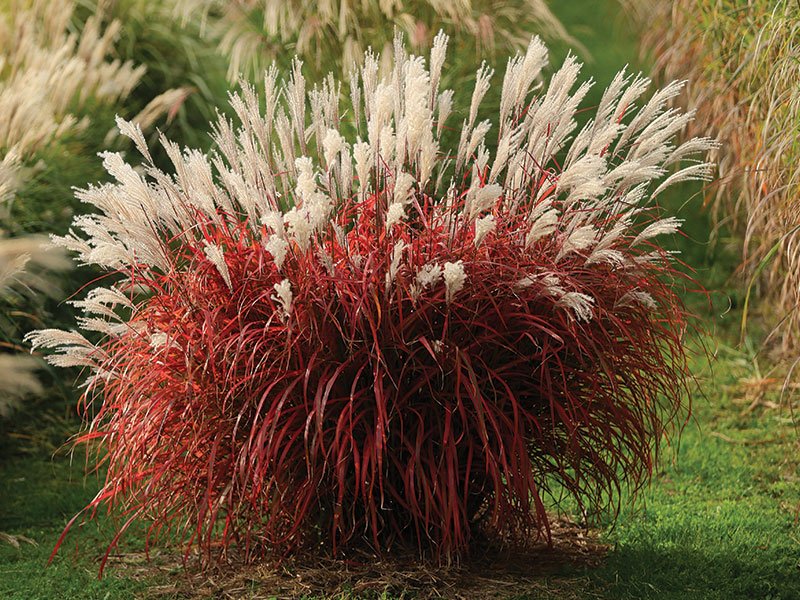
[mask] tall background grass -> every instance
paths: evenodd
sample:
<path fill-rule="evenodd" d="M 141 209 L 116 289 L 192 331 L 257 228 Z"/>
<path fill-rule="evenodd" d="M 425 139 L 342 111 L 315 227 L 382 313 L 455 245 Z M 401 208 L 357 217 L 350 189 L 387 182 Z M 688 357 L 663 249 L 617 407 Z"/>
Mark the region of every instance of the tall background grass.
<path fill-rule="evenodd" d="M 708 190 L 706 203 L 717 225 L 731 229 L 739 236 L 742 258 L 738 273 L 740 284 L 747 294 L 750 312 L 759 312 L 767 327 L 773 329 L 769 344 L 784 352 L 796 350 L 800 339 L 800 142 L 800 5 L 796 0 L 625 0 L 640 20 L 643 31 L 642 50 L 654 59 L 656 72 L 664 79 L 688 79 L 684 102 L 699 115 L 693 126 L 695 131 L 713 131 L 723 143 L 717 158 L 721 174 L 716 186 Z"/>

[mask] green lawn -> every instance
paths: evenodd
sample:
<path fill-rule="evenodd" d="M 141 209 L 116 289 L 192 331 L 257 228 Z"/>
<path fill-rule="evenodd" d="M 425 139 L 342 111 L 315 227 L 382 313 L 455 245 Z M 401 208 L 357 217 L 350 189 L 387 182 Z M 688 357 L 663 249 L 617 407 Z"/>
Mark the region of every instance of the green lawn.
<path fill-rule="evenodd" d="M 711 364 L 699 355 L 694 362 L 699 391 L 693 399 L 694 413 L 677 446 L 667 451 L 651 486 L 634 505 L 625 503 L 615 526 L 602 529 L 602 539 L 612 547 L 598 566 L 566 566 L 546 575 L 527 598 L 739 598 L 800 599 L 800 448 L 788 401 L 780 399 L 780 375 L 771 378 L 751 348 L 739 349 L 736 339 L 741 297 L 738 292 L 713 292 L 710 304 L 692 301 L 708 334 L 704 341 L 715 358 Z M 118 599 L 153 595 L 152 586 L 170 580 L 167 570 L 150 576 L 138 566 L 116 562 L 102 580 L 97 579 L 98 561 L 113 533 L 112 519 L 102 517 L 70 535 L 51 567 L 45 564 L 64 525 L 91 497 L 98 487 L 95 478 L 84 478 L 82 456 L 76 456 L 73 465 L 63 451 L 53 454 L 47 443 L 61 444 L 73 422 L 59 418 L 44 424 L 17 424 L 21 434 L 0 449 L 0 531 L 34 539 L 39 545 L 22 544 L 19 549 L 0 542 L 0 599 Z M 580 38 L 593 54 L 583 73 L 598 79 L 595 101 L 616 70 L 627 62 L 636 65 L 637 45 L 613 1 L 576 1 L 551 3 L 573 35 Z M 706 245 L 708 222 L 699 216 L 701 200 L 696 189 L 685 188 L 672 195 L 669 205 L 687 220 L 687 238 L 678 242 L 686 260 L 697 269 L 695 277 L 711 290 L 722 289 L 736 259 L 723 237 L 713 248 Z M 139 550 L 141 539 L 134 532 L 125 548 Z M 268 597 L 270 590 L 258 589 L 258 597 Z M 556 64 L 565 51 L 556 49 Z"/>

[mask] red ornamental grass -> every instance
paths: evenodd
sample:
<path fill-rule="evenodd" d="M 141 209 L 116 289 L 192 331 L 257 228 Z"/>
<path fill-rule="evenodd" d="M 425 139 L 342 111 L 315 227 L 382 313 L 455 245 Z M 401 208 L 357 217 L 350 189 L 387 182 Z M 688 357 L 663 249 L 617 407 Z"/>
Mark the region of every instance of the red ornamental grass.
<path fill-rule="evenodd" d="M 573 497 L 590 513 L 614 504 L 623 485 L 636 488 L 648 480 L 663 436 L 680 425 L 687 370 L 683 339 L 687 317 L 671 285 L 677 274 L 669 255 L 652 241 L 679 226 L 674 218 L 660 218 L 651 200 L 674 182 L 709 176 L 710 164 L 691 159 L 714 145 L 705 137 L 674 146 L 672 138 L 692 117 L 665 107 L 681 86 L 670 85 L 636 107 L 649 81 L 621 73 L 611 82 L 593 120 L 578 131 L 574 116 L 590 84 L 575 86 L 581 65 L 569 57 L 544 90 L 533 91 L 547 54 L 538 37 L 507 65 L 494 152 L 484 146 L 490 122 L 477 123 L 478 108 L 493 73 L 481 69 L 457 149 L 444 148 L 440 137 L 454 94 L 437 89 L 448 38 L 439 35 L 427 63 L 396 43 L 391 74 L 380 79 L 377 57 L 367 53 L 362 71 L 352 77 L 351 106 L 340 116 L 341 89 L 332 79 L 308 92 L 298 62 L 288 82 L 279 86 L 275 69 L 267 71 L 263 99 L 248 87 L 231 97 L 240 125 L 221 120 L 214 127 L 219 154 L 210 157 L 163 142 L 175 165 L 173 176 L 155 168 L 138 128 L 118 122 L 145 158 L 142 174 L 111 153 L 104 160 L 116 182 L 78 192 L 98 213 L 75 218 L 76 233 L 57 240 L 88 262 L 118 273 L 116 282 L 75 303 L 85 312 L 78 326 L 101 336 L 95 344 L 77 332 L 46 330 L 31 335 L 36 345 L 58 349 L 49 359 L 57 365 L 87 365 L 92 371 L 82 403 L 88 426 L 80 440 L 90 444 L 106 472 L 105 485 L 86 509 L 117 508 L 127 517 L 120 534 L 137 518 L 151 523 L 150 535 L 170 533 L 209 561 L 234 546 L 247 560 L 321 545 L 333 554 L 365 546 L 381 552 L 405 546 L 449 560 L 462 554 L 479 535 L 526 541 L 549 535 L 547 507 L 555 495 Z M 358 137 L 354 143 L 339 132 L 345 117 Z"/>

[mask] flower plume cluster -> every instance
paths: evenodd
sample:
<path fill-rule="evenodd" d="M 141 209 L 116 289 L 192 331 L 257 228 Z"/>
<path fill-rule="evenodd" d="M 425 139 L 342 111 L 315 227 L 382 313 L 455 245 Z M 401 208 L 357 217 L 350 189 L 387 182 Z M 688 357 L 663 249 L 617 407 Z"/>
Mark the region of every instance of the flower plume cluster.
<path fill-rule="evenodd" d="M 249 85 L 230 96 L 238 124 L 220 118 L 213 127 L 218 154 L 209 156 L 162 141 L 175 166 L 172 175 L 155 168 L 140 130 L 120 119 L 119 126 L 145 159 L 139 170 L 111 152 L 103 158 L 113 182 L 78 192 L 98 213 L 78 216 L 72 234 L 56 240 L 81 260 L 119 273 L 117 281 L 80 299 L 82 333 L 44 330 L 30 336 L 36 346 L 54 348 L 53 364 L 89 366 L 93 373 L 86 385 L 87 440 L 96 445 L 108 470 L 104 486 L 90 506 L 119 505 L 130 517 L 151 520 L 152 532 L 177 531 L 188 550 L 237 547 L 247 558 L 321 543 L 335 552 L 364 543 L 379 551 L 407 545 L 448 558 L 463 552 L 479 532 L 530 539 L 549 532 L 546 505 L 553 482 L 591 511 L 603 508 L 625 482 L 635 487 L 647 480 L 663 434 L 677 423 L 687 375 L 683 345 L 684 311 L 669 282 L 675 273 L 668 253 L 653 242 L 656 236 L 677 231 L 677 220 L 660 218 L 651 200 L 677 181 L 708 178 L 711 168 L 701 157 L 713 144 L 708 138 L 673 144 L 676 133 L 692 118 L 665 106 L 681 89 L 674 83 L 643 100 L 649 81 L 623 72 L 613 78 L 593 118 L 579 129 L 575 115 L 592 82 L 578 83 L 580 64 L 569 56 L 543 90 L 534 85 L 547 61 L 547 49 L 537 37 L 506 65 L 499 115 L 481 121 L 479 108 L 495 74 L 482 67 L 454 149 L 442 137 L 458 113 L 451 90 L 439 90 L 448 39 L 439 34 L 427 59 L 412 55 L 396 40 L 389 76 L 379 77 L 380 56 L 368 53 L 347 94 L 332 77 L 310 87 L 298 62 L 282 84 L 274 67 L 265 73 L 263 98 Z"/>

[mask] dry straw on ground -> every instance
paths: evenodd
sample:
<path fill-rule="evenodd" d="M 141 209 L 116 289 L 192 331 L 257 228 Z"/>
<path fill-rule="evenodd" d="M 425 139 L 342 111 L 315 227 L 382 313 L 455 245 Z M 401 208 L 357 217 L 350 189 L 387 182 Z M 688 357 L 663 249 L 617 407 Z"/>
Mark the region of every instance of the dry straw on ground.
<path fill-rule="evenodd" d="M 166 583 L 151 585 L 145 597 L 149 600 L 178 597 L 188 600 L 215 599 L 288 600 L 304 597 L 326 598 L 381 597 L 384 593 L 394 598 L 473 600 L 526 596 L 558 592 L 563 600 L 601 598 L 599 592 L 582 575 L 572 575 L 567 586 L 558 574 L 567 564 L 578 569 L 595 567 L 602 562 L 609 547 L 598 540 L 596 533 L 566 519 L 553 519 L 553 546 L 543 544 L 523 550 L 512 548 L 486 548 L 464 563 L 448 566 L 422 563 L 415 557 L 384 559 L 366 555 L 347 561 L 322 558 L 318 555 L 297 557 L 279 564 L 265 563 L 258 565 L 230 565 L 208 572 L 189 569 L 176 574 L 182 567 L 179 555 L 157 554 L 148 559 L 142 554 L 115 554 L 110 560 L 115 572 L 136 579 L 142 578 L 169 579 Z"/>

